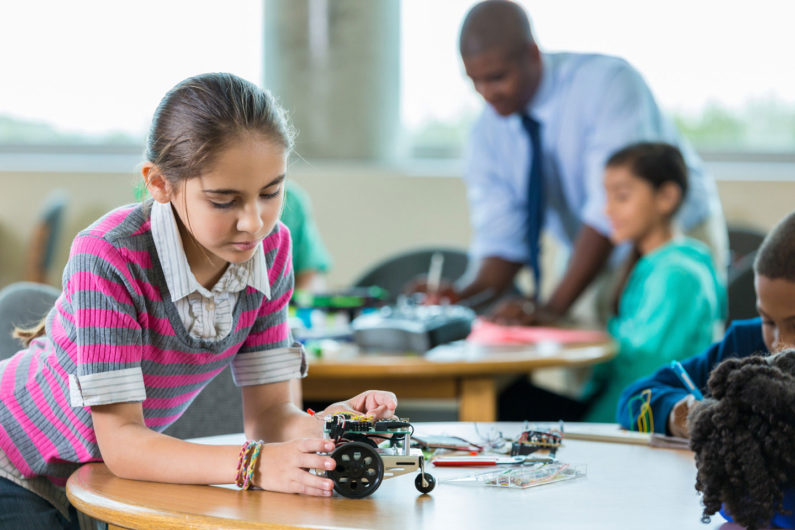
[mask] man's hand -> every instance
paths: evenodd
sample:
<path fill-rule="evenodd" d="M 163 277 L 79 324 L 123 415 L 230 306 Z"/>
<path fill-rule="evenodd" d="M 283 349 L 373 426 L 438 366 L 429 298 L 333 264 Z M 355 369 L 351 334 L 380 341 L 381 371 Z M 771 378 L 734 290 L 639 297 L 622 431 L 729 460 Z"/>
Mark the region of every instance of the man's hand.
<path fill-rule="evenodd" d="M 542 306 L 539 306 L 527 298 L 511 298 L 500 303 L 491 314 L 485 316 L 484 318 L 491 322 L 502 325 L 520 325 L 524 326 L 541 325 L 548 325 L 553 324 L 559 320 L 559 316 L 550 311 Z"/>
<path fill-rule="evenodd" d="M 443 303 L 456 304 L 460 299 L 459 293 L 455 289 L 453 283 L 447 280 L 442 279 L 436 289 L 430 290 L 427 280 L 427 276 L 423 275 L 416 278 L 405 287 L 404 294 L 409 294 L 423 293 L 425 296 L 423 303 L 427 305 L 439 305 Z"/>
<path fill-rule="evenodd" d="M 687 421 L 689 412 L 695 402 L 695 398 L 691 393 L 689 395 L 683 398 L 676 403 L 670 413 L 668 419 L 668 429 L 671 435 L 683 438 L 689 438 L 689 431 Z"/>

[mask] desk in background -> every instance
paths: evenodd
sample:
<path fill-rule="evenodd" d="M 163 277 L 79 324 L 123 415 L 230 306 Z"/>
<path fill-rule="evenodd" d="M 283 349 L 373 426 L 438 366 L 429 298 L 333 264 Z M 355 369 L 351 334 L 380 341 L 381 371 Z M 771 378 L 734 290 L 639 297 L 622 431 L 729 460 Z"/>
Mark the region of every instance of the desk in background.
<path fill-rule="evenodd" d="M 708 526 L 700 522 L 702 506 L 694 487 L 696 472 L 691 451 L 660 449 L 643 445 L 566 440 L 557 455 L 562 461 L 587 464 L 587 478 L 521 490 L 444 483 L 445 479 L 472 474 L 477 468 L 429 468 L 438 481 L 436 489 L 429 495 L 419 495 L 414 487 L 414 473 L 386 480 L 371 497 L 359 500 L 340 497 L 321 498 L 257 491 L 242 491 L 225 487 L 163 484 L 126 480 L 114 477 L 103 464 L 89 464 L 78 469 L 67 482 L 67 493 L 75 507 L 93 517 L 110 523 L 109 528 L 229 528 L 377 528 L 382 529 L 501 528 L 584 529 L 594 530 L 637 529 L 715 530 L 725 522 L 718 514 Z M 451 434 L 477 439 L 472 423 L 417 423 L 416 434 Z M 523 426 L 519 423 L 479 424 L 481 434 L 493 426 L 509 437 L 518 434 Z M 241 443 L 243 435 L 229 435 L 199 440 L 205 443 Z"/>
<path fill-rule="evenodd" d="M 303 380 L 303 397 L 308 400 L 329 401 L 342 400 L 368 389 L 392 390 L 399 398 L 420 398 L 427 399 L 456 398 L 459 405 L 459 421 L 495 421 L 497 417 L 497 394 L 496 381 L 498 376 L 510 374 L 526 374 L 538 368 L 587 366 L 608 360 L 615 355 L 615 343 L 606 337 L 604 341 L 571 345 L 559 345 L 483 346 L 466 342 L 459 342 L 437 347 L 423 355 L 362 353 L 355 349 L 343 351 L 336 356 L 310 360 L 308 376 Z"/>

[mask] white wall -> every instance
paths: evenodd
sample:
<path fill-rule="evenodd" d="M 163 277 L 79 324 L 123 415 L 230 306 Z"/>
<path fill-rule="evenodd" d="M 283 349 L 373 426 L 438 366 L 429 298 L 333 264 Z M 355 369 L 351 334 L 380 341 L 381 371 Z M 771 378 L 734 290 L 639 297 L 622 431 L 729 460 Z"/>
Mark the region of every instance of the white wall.
<path fill-rule="evenodd" d="M 407 176 L 402 172 L 373 167 L 338 164 L 297 167 L 289 173 L 311 196 L 317 223 L 336 264 L 327 281 L 331 287 L 347 285 L 371 263 L 393 253 L 416 246 L 439 244 L 466 247 L 470 236 L 464 185 L 460 179 L 430 171 Z M 60 285 L 60 274 L 67 258 L 69 244 L 75 233 L 109 209 L 133 201 L 134 173 L 60 173 L 0 172 L 0 286 L 22 279 L 27 243 L 43 200 L 50 189 L 64 188 L 71 198 L 53 272 L 49 279 L 56 285 Z M 717 172 L 719 192 L 729 221 L 766 229 L 795 207 L 795 172 L 787 179 L 765 180 L 763 173 L 755 173 L 757 181 L 737 180 L 730 167 L 724 167 L 725 180 Z"/>

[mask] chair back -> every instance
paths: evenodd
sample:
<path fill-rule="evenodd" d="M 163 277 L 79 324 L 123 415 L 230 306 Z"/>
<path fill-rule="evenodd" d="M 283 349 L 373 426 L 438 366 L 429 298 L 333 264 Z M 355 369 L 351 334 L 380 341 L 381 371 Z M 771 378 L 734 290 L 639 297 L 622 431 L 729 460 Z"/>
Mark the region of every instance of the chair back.
<path fill-rule="evenodd" d="M 68 202 L 68 197 L 64 190 L 54 190 L 46 199 L 33 230 L 26 258 L 25 280 L 31 282 L 46 283 L 53 262 L 57 244 L 59 240 L 62 229 L 64 211 Z"/>
<path fill-rule="evenodd" d="M 181 439 L 185 439 L 243 432 L 242 398 L 241 389 L 234 384 L 231 374 L 231 370 L 227 368 L 219 374 L 197 395 L 195 399 L 179 419 L 165 430 L 164 433 Z"/>
<path fill-rule="evenodd" d="M 753 228 L 741 226 L 728 226 L 730 258 L 727 286 L 728 296 L 728 311 L 727 324 L 735 320 L 752 318 L 757 317 L 753 265 L 756 253 L 765 236 L 764 232 Z"/>
<path fill-rule="evenodd" d="M 24 347 L 18 339 L 11 336 L 15 327 L 28 328 L 36 326 L 54 305 L 60 291 L 53 286 L 30 282 L 19 282 L 10 285 L 0 290 L 0 360 L 7 358 Z"/>
<path fill-rule="evenodd" d="M 449 248 L 421 248 L 398 253 L 379 262 L 363 273 L 354 283 L 354 287 L 365 287 L 374 285 L 384 288 L 388 293 L 387 303 L 394 304 L 397 298 L 411 281 L 422 275 L 427 275 L 432 256 L 436 253 L 440 253 L 444 259 L 441 273 L 441 277 L 446 280 L 453 281 L 457 280 L 467 272 L 469 260 L 466 250 Z"/>

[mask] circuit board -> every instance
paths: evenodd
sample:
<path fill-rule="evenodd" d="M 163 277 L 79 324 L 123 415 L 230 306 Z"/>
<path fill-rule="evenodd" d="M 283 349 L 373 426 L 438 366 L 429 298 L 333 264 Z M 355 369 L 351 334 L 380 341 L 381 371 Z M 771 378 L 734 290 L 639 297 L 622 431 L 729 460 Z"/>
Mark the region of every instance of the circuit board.
<path fill-rule="evenodd" d="M 327 418 L 324 427 L 324 432 L 327 437 L 338 442 L 347 439 L 356 439 L 369 436 L 387 438 L 402 438 L 413 433 L 413 427 L 408 420 L 396 417 L 385 419 L 376 419 L 370 416 L 362 415 L 350 412 L 341 412 Z"/>
<path fill-rule="evenodd" d="M 563 435 L 560 431 L 552 430 L 528 430 L 522 432 L 516 441 L 512 442 L 511 453 L 512 456 L 527 455 L 541 449 L 548 449 L 553 455 L 562 444 Z"/>

